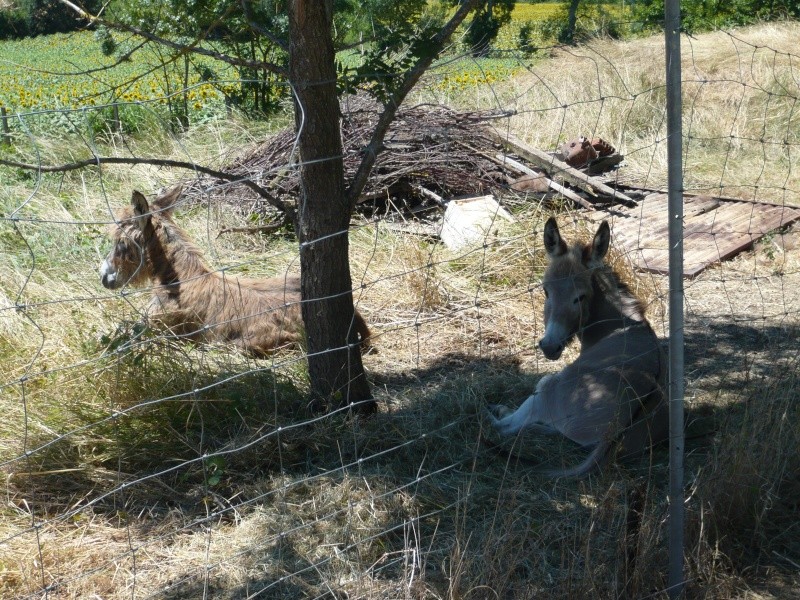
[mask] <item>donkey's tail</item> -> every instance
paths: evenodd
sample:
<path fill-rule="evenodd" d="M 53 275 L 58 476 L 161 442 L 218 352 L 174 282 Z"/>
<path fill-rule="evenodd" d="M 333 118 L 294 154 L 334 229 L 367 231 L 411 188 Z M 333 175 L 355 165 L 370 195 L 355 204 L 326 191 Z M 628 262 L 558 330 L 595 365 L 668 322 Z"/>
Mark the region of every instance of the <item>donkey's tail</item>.
<path fill-rule="evenodd" d="M 604 438 L 599 442 L 584 460 L 579 464 L 573 467 L 565 469 L 537 469 L 537 472 L 553 478 L 581 478 L 585 477 L 595 470 L 604 467 L 609 459 L 611 451 L 617 442 L 614 440 L 608 440 Z"/>
<path fill-rule="evenodd" d="M 363 316 L 356 310 L 354 314 L 354 327 L 359 337 L 359 341 L 362 354 L 367 352 L 373 347 L 370 339 L 371 331 Z"/>
<path fill-rule="evenodd" d="M 481 441 L 492 452 L 502 457 L 512 459 L 516 461 L 533 467 L 534 472 L 552 478 L 573 478 L 577 479 L 585 477 L 595 470 L 604 467 L 609 460 L 612 449 L 617 442 L 613 440 L 609 441 L 604 439 L 593 449 L 583 462 L 574 467 L 565 469 L 556 469 L 543 467 L 541 462 L 516 454 L 500 445 L 481 435 Z"/>

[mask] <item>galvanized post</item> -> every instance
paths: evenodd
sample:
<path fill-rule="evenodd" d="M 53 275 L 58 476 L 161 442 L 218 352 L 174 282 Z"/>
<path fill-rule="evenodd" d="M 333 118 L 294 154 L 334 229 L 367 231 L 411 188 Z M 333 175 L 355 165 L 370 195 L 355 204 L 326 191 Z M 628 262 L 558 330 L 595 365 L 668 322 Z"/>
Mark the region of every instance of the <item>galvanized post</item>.
<path fill-rule="evenodd" d="M 10 130 L 9 124 L 8 123 L 7 110 L 5 106 L 1 106 L 0 109 L 0 132 L 1 130 L 0 139 L 3 144 L 10 145 L 12 140 Z"/>
<path fill-rule="evenodd" d="M 682 597 L 684 587 L 684 489 L 684 327 L 683 250 L 682 104 L 681 97 L 681 53 L 680 46 L 681 24 L 679 0 L 665 0 L 665 9 L 667 145 L 668 155 L 668 174 L 669 262 L 669 406 L 670 444 L 669 453 L 670 465 L 669 488 L 669 541 L 668 594 L 671 599 Z"/>

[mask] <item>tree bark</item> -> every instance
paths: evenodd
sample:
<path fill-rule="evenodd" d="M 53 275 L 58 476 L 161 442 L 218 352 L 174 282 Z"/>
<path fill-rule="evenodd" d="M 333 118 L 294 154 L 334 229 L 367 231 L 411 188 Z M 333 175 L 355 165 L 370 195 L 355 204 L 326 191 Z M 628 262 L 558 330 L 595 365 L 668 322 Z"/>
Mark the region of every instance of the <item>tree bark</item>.
<path fill-rule="evenodd" d="M 290 39 L 289 73 L 295 99 L 295 121 L 300 162 L 300 193 L 298 219 L 298 234 L 300 245 L 302 312 L 307 334 L 309 376 L 315 401 L 329 408 L 351 405 L 356 412 L 374 412 L 376 408 L 363 368 L 358 337 L 354 327 L 354 311 L 350 270 L 348 233 L 351 211 L 345 190 L 340 121 L 332 31 L 333 0 L 290 0 L 289 5 Z"/>
<path fill-rule="evenodd" d="M 562 38 L 560 41 L 570 44 L 574 42 L 575 31 L 577 18 L 577 13 L 580 0 L 570 0 L 570 4 L 568 10 L 568 16 L 566 28 L 562 33 Z"/>

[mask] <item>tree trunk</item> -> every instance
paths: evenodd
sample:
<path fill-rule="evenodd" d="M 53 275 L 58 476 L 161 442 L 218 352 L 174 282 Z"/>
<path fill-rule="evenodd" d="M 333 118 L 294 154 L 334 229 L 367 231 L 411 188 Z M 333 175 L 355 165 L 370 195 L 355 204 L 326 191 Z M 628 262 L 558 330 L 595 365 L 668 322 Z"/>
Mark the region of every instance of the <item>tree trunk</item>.
<path fill-rule="evenodd" d="M 309 375 L 315 400 L 333 408 L 352 404 L 357 412 L 374 412 L 376 406 L 364 373 L 357 333 L 353 325 L 354 312 L 350 270 L 348 230 L 351 212 L 345 193 L 339 106 L 337 93 L 332 32 L 332 0 L 289 0 L 290 46 L 289 72 L 295 98 L 295 119 L 300 162 L 300 199 L 298 219 L 298 234 L 300 245 L 302 312 L 307 334 Z"/>
<path fill-rule="evenodd" d="M 560 41 L 566 43 L 573 44 L 577 18 L 577 12 L 580 0 L 570 0 L 570 5 L 568 9 L 568 16 L 566 28 L 562 32 Z"/>

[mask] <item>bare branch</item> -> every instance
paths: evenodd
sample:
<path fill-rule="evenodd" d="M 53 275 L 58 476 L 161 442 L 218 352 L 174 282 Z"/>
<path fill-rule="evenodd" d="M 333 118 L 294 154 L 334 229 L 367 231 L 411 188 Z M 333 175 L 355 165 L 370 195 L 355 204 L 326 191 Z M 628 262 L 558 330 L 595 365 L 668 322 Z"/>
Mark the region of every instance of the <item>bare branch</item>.
<path fill-rule="evenodd" d="M 277 231 L 282 228 L 285 224 L 284 222 L 277 222 L 260 226 L 242 227 L 227 227 L 220 230 L 217 237 L 227 233 L 271 233 Z"/>
<path fill-rule="evenodd" d="M 460 7 L 453 16 L 431 40 L 432 51 L 426 56 L 421 57 L 413 67 L 406 72 L 402 82 L 397 90 L 392 95 L 379 118 L 370 141 L 364 150 L 364 157 L 352 182 L 346 193 L 350 206 L 354 207 L 357 200 L 366 184 L 371 171 L 382 148 L 383 142 L 391 124 L 395 117 L 400 105 L 441 51 L 445 44 L 470 12 L 477 8 L 483 0 L 467 0 Z"/>
<path fill-rule="evenodd" d="M 294 209 L 278 198 L 248 178 L 188 162 L 165 159 L 154 159 L 130 157 L 106 157 L 97 156 L 88 159 L 60 165 L 43 165 L 0 159 L 0 165 L 45 173 L 62 173 L 103 164 L 128 164 L 133 165 L 142 164 L 185 169 L 208 175 L 222 180 L 241 184 L 251 189 L 273 206 L 284 214 L 287 222 L 294 220 Z"/>

